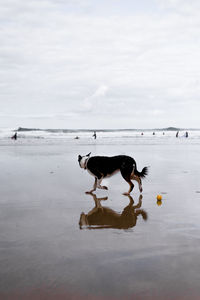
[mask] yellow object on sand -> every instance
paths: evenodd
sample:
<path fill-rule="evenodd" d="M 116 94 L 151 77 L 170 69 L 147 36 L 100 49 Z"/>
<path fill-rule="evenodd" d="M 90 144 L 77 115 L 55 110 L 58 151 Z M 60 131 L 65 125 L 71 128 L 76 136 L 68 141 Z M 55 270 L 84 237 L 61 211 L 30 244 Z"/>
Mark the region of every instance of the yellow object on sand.
<path fill-rule="evenodd" d="M 162 200 L 162 196 L 161 195 L 157 195 L 157 200 L 160 200 L 158 201 Z"/>

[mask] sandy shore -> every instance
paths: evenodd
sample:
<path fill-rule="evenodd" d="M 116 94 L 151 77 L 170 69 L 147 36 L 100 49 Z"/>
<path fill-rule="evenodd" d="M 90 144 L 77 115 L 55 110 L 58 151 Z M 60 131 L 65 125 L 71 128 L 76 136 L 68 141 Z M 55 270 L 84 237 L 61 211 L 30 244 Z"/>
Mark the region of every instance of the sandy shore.
<path fill-rule="evenodd" d="M 1 171 L 0 176 L 0 254 L 0 299 L 143 299 L 199 299 L 200 295 L 200 266 L 199 257 L 200 247 L 199 236 L 200 224 L 199 220 L 200 210 L 200 176 L 199 145 L 136 145 L 69 145 L 65 144 L 43 145 L 14 145 L 2 146 L 0 156 Z M 130 204 L 130 199 L 122 194 L 129 187 L 119 174 L 105 181 L 109 191 L 97 191 L 96 198 L 106 198 L 100 202 L 107 214 L 122 213 L 125 208 L 138 205 L 135 210 L 139 209 L 147 215 L 147 221 L 141 214 L 129 216 L 129 221 L 124 221 L 126 226 L 119 228 L 101 228 L 79 228 L 79 220 L 82 212 L 88 214 L 95 206 L 95 198 L 84 193 L 93 183 L 93 178 L 78 166 L 77 154 L 85 154 L 91 151 L 95 155 L 105 155 L 126 154 L 135 157 L 140 171 L 144 166 L 150 166 L 149 176 L 143 183 L 143 198 L 140 199 L 137 184 L 132 195 L 135 204 Z M 156 194 L 163 194 L 163 203 L 157 203 Z M 94 215 L 93 224 L 100 222 Z M 98 218 L 106 217 L 99 213 Z"/>

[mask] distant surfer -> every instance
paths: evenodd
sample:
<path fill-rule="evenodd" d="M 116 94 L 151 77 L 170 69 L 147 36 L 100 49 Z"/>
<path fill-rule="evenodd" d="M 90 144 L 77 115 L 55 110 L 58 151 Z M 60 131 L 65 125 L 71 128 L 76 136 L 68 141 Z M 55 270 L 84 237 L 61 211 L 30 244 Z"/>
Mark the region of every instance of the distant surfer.
<path fill-rule="evenodd" d="M 178 138 L 179 132 L 178 130 L 176 133 L 176 138 Z"/>
<path fill-rule="evenodd" d="M 153 135 L 155 135 L 155 132 L 153 132 Z"/>
<path fill-rule="evenodd" d="M 17 140 L 17 132 L 15 132 L 15 134 L 10 138 L 16 140 Z"/>
<path fill-rule="evenodd" d="M 96 139 L 97 135 L 96 136 L 96 132 L 95 130 L 93 135 L 94 139 Z"/>
<path fill-rule="evenodd" d="M 188 138 L 188 132 L 186 130 L 185 137 Z"/>

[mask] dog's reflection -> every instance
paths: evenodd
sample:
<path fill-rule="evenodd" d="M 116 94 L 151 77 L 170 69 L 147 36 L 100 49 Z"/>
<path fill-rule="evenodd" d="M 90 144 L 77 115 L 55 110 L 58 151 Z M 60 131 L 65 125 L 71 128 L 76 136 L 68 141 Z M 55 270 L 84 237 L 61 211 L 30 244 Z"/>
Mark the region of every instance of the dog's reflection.
<path fill-rule="evenodd" d="M 83 228 L 94 229 L 109 228 L 126 229 L 134 227 L 136 225 L 138 216 L 141 215 L 143 220 L 147 221 L 147 214 L 145 210 L 141 209 L 142 203 L 142 195 L 140 195 L 138 201 L 137 205 L 134 205 L 133 199 L 129 194 L 128 197 L 130 202 L 123 210 L 121 214 L 113 210 L 108 207 L 101 206 L 101 201 L 109 199 L 107 198 L 109 197 L 99 198 L 93 193 L 90 193 L 95 203 L 95 207 L 90 211 L 86 214 L 81 212 L 79 224 L 81 230 Z"/>

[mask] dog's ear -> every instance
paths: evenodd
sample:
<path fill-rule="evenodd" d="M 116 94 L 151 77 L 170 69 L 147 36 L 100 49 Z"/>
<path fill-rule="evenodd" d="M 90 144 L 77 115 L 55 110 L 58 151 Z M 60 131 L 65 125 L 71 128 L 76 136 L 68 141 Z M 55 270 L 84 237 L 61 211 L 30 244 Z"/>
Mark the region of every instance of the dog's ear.
<path fill-rule="evenodd" d="M 91 155 L 91 151 L 90 153 L 85 156 L 89 156 L 88 157 Z"/>
<path fill-rule="evenodd" d="M 80 154 L 78 157 L 78 161 L 80 162 L 82 158 L 82 156 Z"/>

